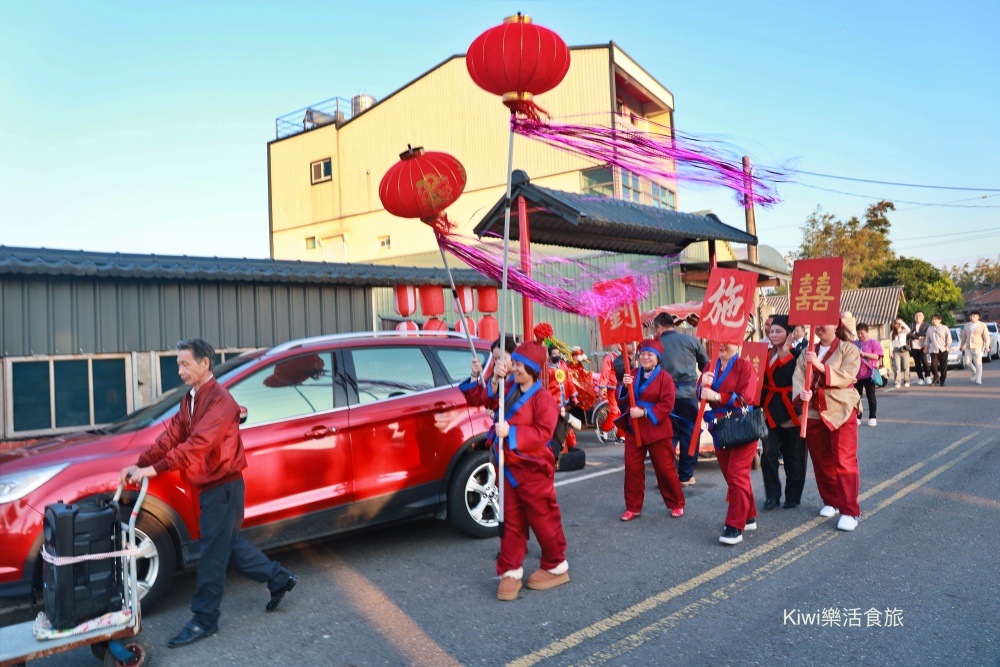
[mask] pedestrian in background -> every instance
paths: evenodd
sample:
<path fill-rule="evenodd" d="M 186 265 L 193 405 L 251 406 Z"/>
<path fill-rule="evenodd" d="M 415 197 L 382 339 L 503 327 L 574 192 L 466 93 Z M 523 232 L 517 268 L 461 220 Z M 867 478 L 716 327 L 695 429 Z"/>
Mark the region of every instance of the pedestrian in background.
<path fill-rule="evenodd" d="M 808 347 L 809 342 L 806 338 L 806 331 L 804 325 L 796 325 L 793 330 L 791 335 L 793 339 L 792 345 L 793 349 L 803 350 Z"/>
<path fill-rule="evenodd" d="M 699 453 L 690 454 L 689 447 L 696 428 L 700 436 L 701 426 L 695 424 L 699 408 L 696 391 L 699 374 L 710 362 L 702 342 L 696 337 L 677 332 L 672 315 L 660 312 L 654 319 L 655 335 L 662 347 L 662 367 L 672 378 L 676 391 L 673 410 L 671 416 L 674 446 L 679 446 L 679 460 L 677 472 L 680 483 L 685 486 L 696 484 L 694 473 Z"/>
<path fill-rule="evenodd" d="M 652 463 L 661 497 L 674 519 L 683 516 L 685 501 L 674 463 L 673 427 L 670 416 L 674 407 L 675 389 L 672 377 L 660 366 L 663 353 L 662 345 L 655 338 L 642 341 L 639 354 L 639 366 L 624 376 L 617 393 L 621 415 L 619 422 L 625 432 L 625 465 L 624 496 L 626 509 L 619 519 L 626 522 L 640 516 L 643 507 L 645 486 L 645 460 L 648 455 Z M 630 407 L 627 388 L 633 386 L 636 407 Z"/>
<path fill-rule="evenodd" d="M 719 347 L 719 358 L 714 368 L 706 371 L 702 376 L 698 387 L 699 397 L 709 402 L 710 410 L 706 410 L 705 419 L 715 439 L 715 421 L 723 418 L 749 404 L 748 398 L 752 400 L 756 387 L 756 374 L 751 363 L 738 355 L 740 346 L 723 342 Z M 721 470 L 728 486 L 727 500 L 728 504 L 724 530 L 718 541 L 724 544 L 734 545 L 742 541 L 744 531 L 757 530 L 756 510 L 750 474 L 753 461 L 757 451 L 757 439 L 744 444 L 720 449 L 716 441 L 716 452 Z"/>
<path fill-rule="evenodd" d="M 934 314 L 931 319 L 932 325 L 927 332 L 926 338 L 931 367 L 933 374 L 931 385 L 945 386 L 948 369 L 948 356 L 952 339 L 951 331 L 948 327 L 942 324 L 942 315 Z"/>
<path fill-rule="evenodd" d="M 895 387 L 900 388 L 902 382 L 905 387 L 910 387 L 910 350 L 909 337 L 910 329 L 901 318 L 896 318 L 891 327 L 891 342 L 893 354 L 893 367 Z"/>
<path fill-rule="evenodd" d="M 926 334 L 929 327 L 928 323 L 924 321 L 924 313 L 919 311 L 914 316 L 914 324 L 909 333 L 908 338 L 915 369 L 918 377 L 917 384 L 922 385 L 930 382 L 930 372 L 927 361 L 926 354 Z"/>
<path fill-rule="evenodd" d="M 227 568 L 230 563 L 243 574 L 256 581 L 268 584 L 270 599 L 265 608 L 269 612 L 273 611 L 299 579 L 276 561 L 272 561 L 239 533 L 244 517 L 245 486 L 242 473 L 247 463 L 239 430 L 240 408 L 227 389 L 218 383 L 213 374 L 215 351 L 207 341 L 198 337 L 177 342 L 178 374 L 191 389 L 182 398 L 179 410 L 167 423 L 166 429 L 153 445 L 139 457 L 137 464 L 121 470 L 120 481 L 138 482 L 171 471 L 179 471 L 181 479 L 193 489 L 199 508 L 199 554 L 196 589 L 191 604 L 192 619 L 167 645 L 172 648 L 188 645 L 217 633 Z"/>
<path fill-rule="evenodd" d="M 803 348 L 796 348 L 787 316 L 780 315 L 774 317 L 769 337 L 772 346 L 766 366 L 761 404 L 768 423 L 768 435 L 764 442 L 761 460 L 761 468 L 765 490 L 764 510 L 771 510 L 780 504 L 782 491 L 779 469 L 779 457 L 782 457 L 786 480 L 784 494 L 786 509 L 797 507 L 800 503 L 806 475 L 806 463 L 807 457 L 805 440 L 800 437 L 800 421 L 792 400 L 792 380 L 797 360 Z"/>
<path fill-rule="evenodd" d="M 990 343 L 989 334 L 986 324 L 980 321 L 980 311 L 970 311 L 969 316 L 969 321 L 962 329 L 960 340 L 960 351 L 970 357 L 968 364 L 971 373 L 970 382 L 982 385 L 982 365 L 983 351 L 989 348 Z"/>
<path fill-rule="evenodd" d="M 824 504 L 819 514 L 825 518 L 841 514 L 837 529 L 852 532 L 859 524 L 860 508 L 858 499 L 860 482 L 857 457 L 858 413 L 862 399 L 853 386 L 861 365 L 860 350 L 850 342 L 853 319 L 849 313 L 844 313 L 839 326 L 827 325 L 815 327 L 818 343 L 799 357 L 793 379 L 793 396 L 808 402 L 808 421 L 806 439 L 820 496 Z M 810 363 L 813 367 L 811 386 L 805 386 L 806 367 Z"/>
<path fill-rule="evenodd" d="M 861 323 L 856 326 L 858 339 L 853 343 L 860 351 L 861 362 L 858 369 L 855 386 L 860 397 L 867 393 L 869 412 L 868 426 L 877 427 L 877 402 L 876 393 L 877 389 L 873 382 L 873 376 L 883 355 L 881 344 L 869 337 L 869 328 L 867 324 Z M 857 420 L 862 419 L 862 412 L 859 408 Z M 898 380 L 896 386 L 899 386 Z"/>

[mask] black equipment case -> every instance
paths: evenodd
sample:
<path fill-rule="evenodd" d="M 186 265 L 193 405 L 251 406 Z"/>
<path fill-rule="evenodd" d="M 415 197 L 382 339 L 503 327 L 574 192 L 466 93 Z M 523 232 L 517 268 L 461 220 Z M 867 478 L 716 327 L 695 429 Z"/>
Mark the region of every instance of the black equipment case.
<path fill-rule="evenodd" d="M 84 621 L 123 608 L 123 593 L 119 558 L 104 558 L 57 566 L 43 561 L 44 611 L 55 629 L 70 629 Z M 44 542 L 46 551 L 53 556 L 68 557 L 113 552 L 121 549 L 121 533 L 118 526 L 118 503 L 101 502 L 92 504 L 66 504 L 60 501 L 45 508 L 44 521 Z"/>

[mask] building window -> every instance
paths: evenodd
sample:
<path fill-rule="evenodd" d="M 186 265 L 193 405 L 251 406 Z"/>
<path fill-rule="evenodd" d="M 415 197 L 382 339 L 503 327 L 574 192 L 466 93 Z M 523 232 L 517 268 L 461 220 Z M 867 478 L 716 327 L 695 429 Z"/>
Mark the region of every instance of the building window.
<path fill-rule="evenodd" d="M 332 162 L 330 157 L 325 159 L 311 163 L 311 182 L 315 184 L 331 180 L 332 178 Z"/>
<path fill-rule="evenodd" d="M 668 205 L 671 210 L 676 210 L 675 193 L 672 191 L 668 191 Z"/>
<path fill-rule="evenodd" d="M 638 175 L 626 170 L 622 170 L 622 200 L 637 203 L 642 203 L 641 182 Z"/>
<path fill-rule="evenodd" d="M 305 246 L 307 250 L 312 250 L 317 248 L 317 240 L 315 236 L 305 238 Z"/>
<path fill-rule="evenodd" d="M 586 170 L 581 172 L 581 190 L 582 194 L 590 196 L 597 196 L 614 198 L 614 178 L 612 170 L 606 167 L 600 167 L 598 168 Z"/>
<path fill-rule="evenodd" d="M 387 250 L 391 249 L 391 240 L 390 236 L 382 236 L 378 238 L 378 248 L 381 252 L 381 250 Z"/>
<path fill-rule="evenodd" d="M 8 435 L 58 430 L 65 431 L 111 423 L 127 415 L 132 408 L 131 393 L 131 369 L 124 356 L 103 355 L 97 356 L 53 357 L 44 360 L 11 358 L 7 360 L 9 384 L 3 393 L 13 397 L 11 408 L 13 418 Z"/>
<path fill-rule="evenodd" d="M 653 182 L 651 186 L 652 198 L 653 207 L 673 210 L 675 209 L 674 194 L 670 189 Z"/>

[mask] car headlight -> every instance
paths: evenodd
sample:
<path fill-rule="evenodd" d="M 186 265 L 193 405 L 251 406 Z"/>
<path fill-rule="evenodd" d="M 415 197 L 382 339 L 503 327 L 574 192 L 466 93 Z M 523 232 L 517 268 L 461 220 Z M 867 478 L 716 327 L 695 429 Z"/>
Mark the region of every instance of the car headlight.
<path fill-rule="evenodd" d="M 20 499 L 40 487 L 69 466 L 69 462 L 40 468 L 31 469 L 0 477 L 0 505 Z"/>

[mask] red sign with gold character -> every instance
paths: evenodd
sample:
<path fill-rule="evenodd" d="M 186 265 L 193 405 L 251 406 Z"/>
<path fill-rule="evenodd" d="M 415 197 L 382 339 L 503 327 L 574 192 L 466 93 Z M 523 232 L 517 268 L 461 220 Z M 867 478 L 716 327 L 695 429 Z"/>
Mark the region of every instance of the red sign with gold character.
<path fill-rule="evenodd" d="M 843 257 L 798 260 L 794 262 L 792 279 L 789 295 L 789 324 L 794 325 L 837 325 L 840 320 L 840 308 L 843 272 Z"/>
<path fill-rule="evenodd" d="M 758 275 L 754 273 L 731 269 L 713 268 L 709 276 L 708 286 L 697 329 L 697 336 L 714 342 L 739 344 L 743 342 L 746 334 L 748 318 L 753 308 L 753 293 L 756 288 Z"/>
<path fill-rule="evenodd" d="M 593 288 L 596 293 L 602 296 L 614 297 L 615 302 L 627 302 L 627 305 L 617 307 L 604 316 L 599 318 L 601 342 L 603 346 L 608 346 L 639 341 L 643 339 L 642 327 L 633 277 L 626 277 L 617 280 L 595 283 Z"/>
<path fill-rule="evenodd" d="M 767 342 L 748 342 L 743 344 L 741 352 L 741 356 L 749 361 L 754 368 L 756 375 L 756 385 L 752 405 L 759 405 L 761 397 L 765 371 L 768 359 L 769 348 Z"/>

